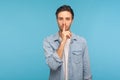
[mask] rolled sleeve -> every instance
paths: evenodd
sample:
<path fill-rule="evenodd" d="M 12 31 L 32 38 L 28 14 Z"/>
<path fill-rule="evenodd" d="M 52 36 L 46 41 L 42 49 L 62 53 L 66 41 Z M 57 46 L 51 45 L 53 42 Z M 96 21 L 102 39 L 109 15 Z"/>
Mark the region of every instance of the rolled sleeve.
<path fill-rule="evenodd" d="M 57 62 L 62 63 L 63 62 L 58 55 L 56 51 L 53 55 L 53 57 L 56 61 Z"/>
<path fill-rule="evenodd" d="M 84 61 L 83 64 L 83 70 L 84 80 L 92 80 L 91 70 L 90 69 L 90 63 L 89 58 L 87 45 L 85 40 L 85 46 L 84 50 L 83 61 Z"/>
<path fill-rule="evenodd" d="M 44 40 L 43 47 L 45 52 L 46 62 L 48 65 L 50 69 L 55 70 L 60 66 L 61 66 L 63 62 L 59 57 L 55 49 L 53 49 L 53 48 L 48 40 Z"/>

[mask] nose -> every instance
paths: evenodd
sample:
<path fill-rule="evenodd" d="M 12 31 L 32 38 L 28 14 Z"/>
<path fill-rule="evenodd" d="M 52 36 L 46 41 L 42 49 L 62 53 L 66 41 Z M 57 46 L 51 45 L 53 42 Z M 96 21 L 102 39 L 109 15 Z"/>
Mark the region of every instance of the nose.
<path fill-rule="evenodd" d="M 63 26 L 65 26 L 66 25 L 66 21 L 64 19 L 63 21 Z"/>

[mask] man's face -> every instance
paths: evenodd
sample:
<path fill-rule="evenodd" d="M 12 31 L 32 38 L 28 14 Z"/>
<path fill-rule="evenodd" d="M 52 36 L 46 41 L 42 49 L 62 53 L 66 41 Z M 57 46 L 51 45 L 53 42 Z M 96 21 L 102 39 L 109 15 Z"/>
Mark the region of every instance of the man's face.
<path fill-rule="evenodd" d="M 57 21 L 59 28 L 60 31 L 63 31 L 64 26 L 65 28 L 65 30 L 68 31 L 70 30 L 70 27 L 73 20 L 72 18 L 72 14 L 68 11 L 60 11 L 62 12 L 58 13 Z"/>

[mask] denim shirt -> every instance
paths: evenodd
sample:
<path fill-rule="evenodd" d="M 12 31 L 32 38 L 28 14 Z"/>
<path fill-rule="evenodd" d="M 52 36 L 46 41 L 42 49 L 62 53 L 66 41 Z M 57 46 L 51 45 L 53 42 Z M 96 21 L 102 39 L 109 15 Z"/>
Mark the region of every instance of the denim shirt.
<path fill-rule="evenodd" d="M 91 72 L 90 71 L 90 67 L 89 58 L 87 46 L 86 41 L 84 38 L 79 36 L 72 33 L 72 35 L 70 45 L 68 60 L 68 69 L 69 67 L 68 76 L 69 74 L 68 80 L 92 80 Z M 59 34 L 57 33 L 55 34 L 50 36 L 44 39 L 43 46 L 45 53 L 46 62 L 48 65 L 50 69 L 50 75 L 49 80 L 64 80 L 63 62 L 61 58 L 60 59 L 56 51 L 58 48 L 60 44 Z"/>

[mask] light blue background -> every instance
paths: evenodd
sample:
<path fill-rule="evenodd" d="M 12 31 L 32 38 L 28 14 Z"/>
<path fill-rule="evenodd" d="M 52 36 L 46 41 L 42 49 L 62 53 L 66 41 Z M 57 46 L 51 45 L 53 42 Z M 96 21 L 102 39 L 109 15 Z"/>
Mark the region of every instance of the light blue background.
<path fill-rule="evenodd" d="M 58 29 L 55 17 L 55 12 L 57 8 L 61 5 L 65 4 L 69 4 L 73 8 L 75 15 L 74 21 L 71 28 L 73 32 L 82 36 L 87 40 L 89 51 L 93 80 L 120 80 L 120 26 L 120 1 L 118 0 L 0 0 L 0 80 L 48 80 L 49 73 L 49 69 L 47 65 L 46 66 L 45 58 L 42 46 L 43 42 L 43 39 L 51 34 L 52 34 L 56 33 Z"/>

